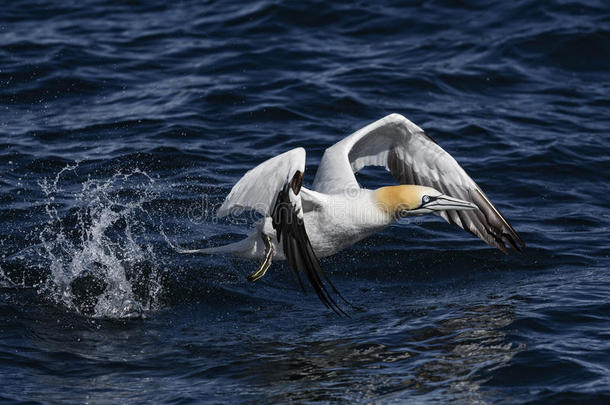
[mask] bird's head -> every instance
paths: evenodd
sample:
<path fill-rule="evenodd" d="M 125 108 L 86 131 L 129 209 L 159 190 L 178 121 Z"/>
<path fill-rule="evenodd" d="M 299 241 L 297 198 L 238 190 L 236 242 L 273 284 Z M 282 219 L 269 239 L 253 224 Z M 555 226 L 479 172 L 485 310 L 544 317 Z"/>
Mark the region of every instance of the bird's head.
<path fill-rule="evenodd" d="M 440 192 L 434 188 L 415 185 L 399 185 L 395 186 L 382 187 L 376 190 L 375 194 L 376 202 L 381 210 L 398 218 L 412 215 L 425 214 L 445 210 L 468 210 L 477 209 L 476 205 L 470 202 L 451 197 Z"/>

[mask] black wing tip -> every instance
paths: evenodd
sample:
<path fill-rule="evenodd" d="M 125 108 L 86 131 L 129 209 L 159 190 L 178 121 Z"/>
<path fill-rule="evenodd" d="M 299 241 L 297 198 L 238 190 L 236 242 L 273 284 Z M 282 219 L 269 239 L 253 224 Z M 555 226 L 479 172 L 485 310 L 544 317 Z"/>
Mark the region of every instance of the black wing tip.
<path fill-rule="evenodd" d="M 479 211 L 483 214 L 487 223 L 491 225 L 493 222 L 490 218 L 487 210 L 483 210 L 481 205 L 485 205 L 500 223 L 501 224 L 494 225 L 499 235 L 496 234 L 487 230 L 488 233 L 493 237 L 494 241 L 493 245 L 497 247 L 508 255 L 507 244 L 518 253 L 522 253 L 526 246 L 524 242 L 514 229 L 495 206 L 491 202 L 483 192 L 477 187 L 475 190 L 480 198 L 481 199 L 474 198 L 469 190 L 469 194 L 474 203 L 479 207 Z"/>
<path fill-rule="evenodd" d="M 503 222 L 507 225 L 509 233 L 503 233 L 502 235 L 503 239 L 507 241 L 510 246 L 518 253 L 522 253 L 526 246 L 524 242 L 511 225 L 502 217 Z"/>
<path fill-rule="evenodd" d="M 321 268 L 317 257 L 314 252 L 307 234 L 303 220 L 299 216 L 289 197 L 290 189 L 296 196 L 300 191 L 303 179 L 303 173 L 297 170 L 290 181 L 278 193 L 271 216 L 273 228 L 275 229 L 278 242 L 282 242 L 284 253 L 289 266 L 295 274 L 302 290 L 306 291 L 301 275 L 304 274 L 322 303 L 340 316 L 350 317 L 337 303 L 330 292 L 331 291 L 349 304 L 330 281 Z"/>
<path fill-rule="evenodd" d="M 516 235 L 514 236 L 509 234 L 503 233 L 500 238 L 495 238 L 491 244 L 501 250 L 504 254 L 509 255 L 513 251 L 520 254 L 522 253 L 526 247 L 525 243 Z M 509 251 L 509 247 L 511 248 Z"/>
<path fill-rule="evenodd" d="M 304 178 L 304 173 L 298 170 L 297 170 L 293 176 L 290 182 L 290 186 L 296 196 L 299 193 L 302 186 L 303 176 Z"/>
<path fill-rule="evenodd" d="M 297 260 L 301 264 L 297 267 L 305 273 L 312 287 L 321 301 L 329 308 L 339 316 L 349 316 L 336 302 L 326 285 L 327 283 L 332 292 L 344 299 L 322 269 L 317 258 L 305 231 L 304 224 L 298 228 L 299 242 L 295 243 L 296 250 L 291 253 L 296 254 Z"/>

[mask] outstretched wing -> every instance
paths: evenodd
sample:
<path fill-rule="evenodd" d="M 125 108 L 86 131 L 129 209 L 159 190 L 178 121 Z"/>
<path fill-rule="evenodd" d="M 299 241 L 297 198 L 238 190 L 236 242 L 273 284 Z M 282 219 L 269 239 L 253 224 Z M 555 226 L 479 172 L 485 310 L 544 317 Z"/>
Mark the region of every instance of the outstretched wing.
<path fill-rule="evenodd" d="M 488 244 L 494 246 L 507 253 L 507 244 L 517 250 L 526 246 L 515 231 L 479 187 L 468 175 L 456 161 L 419 127 L 399 114 L 391 114 L 363 128 L 327 149 L 323 157 L 314 182 L 314 189 L 324 193 L 340 193 L 351 187 L 359 187 L 354 174 L 366 166 L 384 166 L 402 184 L 412 184 L 432 187 L 447 195 L 477 204 L 479 210 L 459 211 L 442 211 L 438 213 L 450 223 L 457 225 L 480 238 Z"/>
<path fill-rule="evenodd" d="M 296 275 L 302 289 L 305 290 L 300 274 L 304 274 L 321 301 L 335 312 L 345 314 L 332 297 L 326 285 L 336 294 L 343 298 L 327 277 L 321 268 L 306 231 L 303 216 L 301 189 L 305 164 L 305 149 L 297 148 L 267 160 L 249 171 L 236 183 L 217 212 L 217 216 L 236 215 L 240 214 L 247 210 L 252 210 L 272 218 L 272 223 L 275 230 L 278 242 L 282 243 L 283 251 L 289 266 Z"/>

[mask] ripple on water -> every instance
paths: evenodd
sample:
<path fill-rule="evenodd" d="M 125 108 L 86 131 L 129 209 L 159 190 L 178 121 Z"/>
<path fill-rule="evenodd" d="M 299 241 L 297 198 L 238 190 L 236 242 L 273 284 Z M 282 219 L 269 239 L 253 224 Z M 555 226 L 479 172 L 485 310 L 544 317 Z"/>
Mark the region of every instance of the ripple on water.
<path fill-rule="evenodd" d="M 18 0 L 4 4 L 0 22 L 0 351 L 3 400 L 41 402 L 189 402 L 516 402 L 608 401 L 608 232 L 610 220 L 604 198 L 608 193 L 610 162 L 607 157 L 609 90 L 608 7 L 602 2 L 519 1 L 489 4 L 448 2 L 329 4 L 317 1 L 307 3 L 156 1 L 109 4 L 95 0 L 71 4 Z M 393 111 L 414 120 L 463 165 L 523 237 L 529 248 L 522 255 L 505 256 L 435 217 L 406 220 L 321 263 L 335 284 L 355 306 L 346 320 L 326 312 L 313 294 L 302 294 L 282 263 L 274 263 L 265 278 L 254 284 L 244 281 L 255 265 L 245 260 L 174 253 L 165 240 L 195 248 L 237 241 L 252 218 L 240 223 L 213 219 L 214 210 L 242 174 L 265 159 L 300 145 L 308 149 L 305 185 L 310 184 L 324 149 L 348 134 Z M 394 181 L 382 169 L 360 173 L 357 179 L 370 188 Z"/>

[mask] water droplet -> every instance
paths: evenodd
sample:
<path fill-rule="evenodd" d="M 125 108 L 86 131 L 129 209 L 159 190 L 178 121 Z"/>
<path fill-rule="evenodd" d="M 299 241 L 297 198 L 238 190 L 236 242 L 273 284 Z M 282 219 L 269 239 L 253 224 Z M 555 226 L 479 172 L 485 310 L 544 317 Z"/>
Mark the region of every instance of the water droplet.
<path fill-rule="evenodd" d="M 122 305 L 120 316 L 122 318 L 138 318 L 142 317 L 143 313 L 143 309 L 141 305 L 136 301 L 132 299 L 124 299 Z"/>

